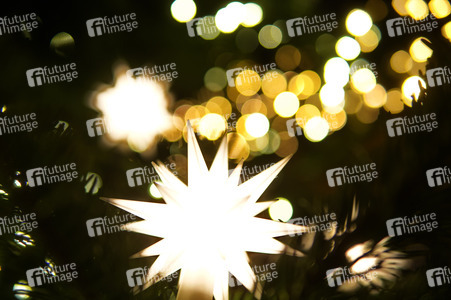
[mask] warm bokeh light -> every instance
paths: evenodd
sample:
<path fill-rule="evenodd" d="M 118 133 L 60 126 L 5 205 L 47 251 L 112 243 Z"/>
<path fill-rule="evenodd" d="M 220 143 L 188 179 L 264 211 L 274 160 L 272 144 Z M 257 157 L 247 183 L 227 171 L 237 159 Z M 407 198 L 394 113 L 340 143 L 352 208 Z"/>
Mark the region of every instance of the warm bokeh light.
<path fill-rule="evenodd" d="M 267 108 L 264 102 L 259 99 L 250 99 L 245 102 L 241 108 L 241 112 L 243 115 L 245 114 L 260 113 L 264 115 L 267 115 Z"/>
<path fill-rule="evenodd" d="M 441 31 L 442 35 L 446 38 L 451 42 L 451 21 L 447 23 L 441 28 Z"/>
<path fill-rule="evenodd" d="M 293 212 L 293 208 L 289 200 L 285 198 L 279 197 L 278 196 L 278 200 L 269 207 L 269 214 L 271 219 L 275 221 L 279 221 L 286 222 L 291 219 Z"/>
<path fill-rule="evenodd" d="M 371 28 L 373 24 L 371 17 L 368 13 L 362 10 L 358 9 L 353 9 L 348 15 L 346 19 L 346 27 L 349 33 L 355 36 L 361 36 L 367 33 Z"/>
<path fill-rule="evenodd" d="M 409 77 L 403 82 L 402 87 L 402 92 L 403 100 L 405 104 L 411 107 L 412 105 L 412 96 L 414 100 L 418 100 L 419 95 L 421 91 L 420 85 L 420 83 L 423 88 L 426 88 L 426 83 L 421 77 L 417 76 L 413 76 Z"/>
<path fill-rule="evenodd" d="M 429 9 L 427 3 L 422 0 L 408 0 L 405 5 L 405 7 L 410 17 L 411 17 L 416 20 L 421 20 L 427 17 L 429 13 Z"/>
<path fill-rule="evenodd" d="M 261 7 L 258 4 L 254 3 L 247 3 L 245 4 L 244 5 L 244 11 L 245 11 L 243 20 L 242 21 L 242 25 L 246 27 L 252 27 L 260 23 L 263 17 L 263 11 Z"/>
<path fill-rule="evenodd" d="M 258 138 L 263 136 L 268 132 L 270 124 L 266 116 L 260 113 L 253 113 L 249 115 L 248 116 L 245 121 L 245 127 L 248 134 L 255 138 Z"/>
<path fill-rule="evenodd" d="M 356 260 L 371 250 L 371 248 L 369 247 L 364 243 L 360 244 L 355 245 L 346 251 L 345 255 L 348 261 L 351 262 Z"/>
<path fill-rule="evenodd" d="M 197 8 L 195 2 L 191 0 L 177 0 L 172 3 L 171 8 L 171 13 L 173 18 L 177 21 L 182 23 L 187 22 L 194 18 L 195 14 L 196 16 Z"/>
<path fill-rule="evenodd" d="M 232 111 L 232 106 L 229 101 L 225 98 L 220 96 L 216 96 L 214 97 L 213 97 L 207 102 L 205 106 L 209 112 L 218 114 L 229 117 L 231 115 Z"/>
<path fill-rule="evenodd" d="M 392 0 L 392 6 L 395 10 L 400 16 L 407 16 L 408 14 L 406 7 L 406 4 L 407 0 Z"/>
<path fill-rule="evenodd" d="M 378 46 L 382 36 L 380 31 L 378 27 L 374 24 L 369 31 L 365 34 L 361 36 L 359 36 L 355 38 L 358 43 L 359 43 L 361 50 L 361 51 L 366 53 L 371 52 Z"/>
<path fill-rule="evenodd" d="M 429 57 L 431 57 L 433 52 L 431 48 L 430 48 L 424 43 L 423 43 L 421 39 L 425 39 L 429 41 L 428 39 L 422 37 L 415 39 L 415 40 L 411 45 L 409 51 L 411 58 L 417 62 L 426 62 Z"/>
<path fill-rule="evenodd" d="M 387 100 L 384 106 L 384 109 L 389 112 L 393 114 L 396 114 L 402 112 L 404 108 L 404 103 L 402 99 L 402 94 L 400 90 L 401 89 L 392 89 L 387 92 Z"/>
<path fill-rule="evenodd" d="M 282 41 L 282 33 L 278 26 L 271 25 L 266 25 L 260 29 L 258 36 L 258 39 L 261 45 L 265 48 L 269 49 L 273 49 L 280 45 Z"/>
<path fill-rule="evenodd" d="M 226 75 L 225 71 L 221 68 L 217 67 L 214 67 L 209 69 L 206 73 L 204 77 L 204 83 L 206 87 L 210 90 L 214 92 L 216 92 L 220 91 L 225 88 L 227 84 Z"/>
<path fill-rule="evenodd" d="M 370 270 L 372 268 L 377 265 L 378 261 L 378 258 L 372 257 L 365 257 L 360 259 L 350 267 L 352 272 L 357 274 L 366 272 Z"/>
<path fill-rule="evenodd" d="M 237 160 L 238 161 L 247 159 L 250 153 L 249 145 L 248 144 L 245 139 L 241 134 L 232 132 L 227 134 L 228 148 L 228 157 L 231 159 Z"/>
<path fill-rule="evenodd" d="M 285 118 L 293 116 L 295 114 L 299 107 L 299 101 L 296 95 L 290 92 L 283 92 L 278 95 L 277 96 L 274 101 L 274 109 L 276 113 L 280 116 Z"/>
<path fill-rule="evenodd" d="M 378 84 L 372 89 L 372 90 L 365 94 L 364 95 L 364 102 L 368 107 L 373 108 L 379 108 L 386 104 L 387 98 L 387 94 L 385 89 L 382 85 Z"/>
<path fill-rule="evenodd" d="M 318 142 L 322 140 L 328 135 L 329 131 L 329 126 L 328 121 L 321 117 L 314 117 L 307 121 L 305 125 L 304 130 L 304 134 L 307 139 L 313 142 Z"/>
<path fill-rule="evenodd" d="M 350 68 L 347 62 L 343 58 L 336 57 L 329 59 L 326 63 L 324 67 L 324 78 L 326 83 L 329 83 L 342 86 L 345 86 L 349 81 Z"/>
<path fill-rule="evenodd" d="M 390 59 L 390 65 L 392 69 L 396 72 L 401 74 L 407 72 L 411 70 L 413 66 L 413 61 L 411 57 L 407 52 L 403 50 L 399 50 L 392 55 Z"/>
<path fill-rule="evenodd" d="M 371 91 L 376 85 L 376 79 L 372 71 L 366 68 L 362 68 L 353 73 L 351 77 L 351 79 L 352 87 L 356 90 L 361 93 L 367 93 Z"/>
<path fill-rule="evenodd" d="M 171 128 L 172 124 L 172 117 L 167 109 L 169 102 L 162 85 L 154 81 L 142 80 L 137 80 L 122 74 L 117 78 L 114 86 L 101 92 L 97 95 L 95 105 L 102 111 L 108 132 L 107 136 L 114 141 L 126 140 L 131 149 L 138 152 L 142 152 L 153 146 L 156 141 L 159 134 Z"/>
<path fill-rule="evenodd" d="M 447 0 L 431 0 L 428 5 L 431 12 L 435 17 L 440 19 L 443 18 L 447 17 L 451 12 L 451 5 L 449 1 Z"/>
<path fill-rule="evenodd" d="M 347 115 L 345 111 L 341 110 L 340 112 L 333 114 L 324 111 L 321 115 L 328 123 L 329 125 L 329 129 L 332 131 L 337 131 L 344 127 L 347 121 Z"/>
<path fill-rule="evenodd" d="M 244 16 L 244 11 L 243 6 L 245 6 L 241 3 L 236 2 L 232 2 L 226 7 L 218 10 L 215 16 L 215 22 L 217 27 L 221 32 L 226 33 L 230 33 L 236 30 L 242 21 Z"/>
<path fill-rule="evenodd" d="M 314 117 L 320 117 L 321 113 L 317 107 L 311 104 L 304 104 L 297 111 L 295 116 L 297 124 L 302 128 L 304 128 L 307 121 Z"/>
<path fill-rule="evenodd" d="M 341 57 L 347 60 L 352 60 L 356 58 L 360 53 L 360 46 L 358 42 L 354 39 L 350 37 L 346 36 L 344 36 L 337 41 L 335 48 L 337 54 Z"/>
<path fill-rule="evenodd" d="M 274 98 L 279 94 L 285 91 L 287 87 L 287 81 L 285 77 L 280 73 L 276 71 L 270 71 L 266 72 L 262 80 L 262 91 L 266 96 L 270 98 Z"/>
<path fill-rule="evenodd" d="M 338 106 L 344 102 L 345 94 L 344 90 L 341 86 L 333 84 L 326 84 L 321 88 L 319 96 L 320 94 L 321 103 L 322 103 L 324 107 L 330 107 L 330 108 Z"/>
<path fill-rule="evenodd" d="M 285 71 L 292 70 L 299 66 L 301 59 L 301 54 L 299 50 L 295 47 L 290 45 L 284 45 L 278 49 L 276 53 L 275 58 L 277 64 L 281 69 Z"/>
<path fill-rule="evenodd" d="M 209 140 L 217 140 L 225 132 L 227 128 L 226 121 L 223 116 L 213 113 L 208 113 L 200 120 L 198 128 L 199 132 Z"/>
<path fill-rule="evenodd" d="M 242 95 L 246 96 L 250 96 L 254 95 L 260 90 L 261 84 L 261 78 L 259 74 L 253 70 L 249 70 L 247 69 L 245 70 L 244 70 L 236 77 L 235 82 L 236 88 Z"/>

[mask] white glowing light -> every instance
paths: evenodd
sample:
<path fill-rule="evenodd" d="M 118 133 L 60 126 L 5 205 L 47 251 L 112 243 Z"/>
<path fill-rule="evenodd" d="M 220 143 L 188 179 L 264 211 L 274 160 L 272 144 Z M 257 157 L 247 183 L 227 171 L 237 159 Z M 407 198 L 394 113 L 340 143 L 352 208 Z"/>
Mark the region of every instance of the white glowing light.
<path fill-rule="evenodd" d="M 363 258 L 358 260 L 356 263 L 351 266 L 351 271 L 354 273 L 363 273 L 368 271 L 372 268 L 376 266 L 377 260 L 377 258 L 371 257 L 366 257 L 368 258 Z"/>
<path fill-rule="evenodd" d="M 271 218 L 275 221 L 281 221 L 286 222 L 291 219 L 293 212 L 293 208 L 289 200 L 288 200 L 284 198 L 278 198 L 280 199 L 270 206 L 269 210 L 269 214 Z"/>
<path fill-rule="evenodd" d="M 171 8 L 171 13 L 174 19 L 177 21 L 182 23 L 190 21 L 196 15 L 197 9 L 195 2 L 191 0 L 177 0 L 172 3 Z"/>
<path fill-rule="evenodd" d="M 287 163 L 290 157 L 286 157 L 274 165 L 243 183 L 239 184 L 243 161 L 228 175 L 228 149 L 226 137 L 222 142 L 210 169 L 208 169 L 192 129 L 188 123 L 188 186 L 184 183 L 162 164 L 153 164 L 163 183 L 155 183 L 166 204 L 115 199 L 103 199 L 114 205 L 138 216 L 145 220 L 127 224 L 126 230 L 163 238 L 132 257 L 159 256 L 150 268 L 143 288 L 147 288 L 153 283 L 181 269 L 177 299 L 211 300 L 213 295 L 216 300 L 228 300 L 229 271 L 250 291 L 255 291 L 256 297 L 260 297 L 263 290 L 249 264 L 249 258 L 246 252 L 258 252 L 270 254 L 288 253 L 302 257 L 302 253 L 287 246 L 273 238 L 291 233 L 305 232 L 307 227 L 254 217 L 266 209 L 275 201 L 257 202 L 257 200 Z"/>
<path fill-rule="evenodd" d="M 252 113 L 247 117 L 245 122 L 245 126 L 247 133 L 251 135 L 253 137 L 258 138 L 263 136 L 268 132 L 270 125 L 268 120 L 266 116 L 260 113 Z"/>
<path fill-rule="evenodd" d="M 324 118 L 316 116 L 308 120 L 304 127 L 304 131 L 305 137 L 309 140 L 313 142 L 318 142 L 322 140 L 328 135 L 329 131 L 329 126 L 328 122 Z"/>
<path fill-rule="evenodd" d="M 92 126 L 103 126 L 103 130 L 108 131 L 107 135 L 114 141 L 126 140 L 133 150 L 141 152 L 152 146 L 155 142 L 158 135 L 168 129 L 172 126 L 171 116 L 167 109 L 168 101 L 164 92 L 162 85 L 150 80 L 136 79 L 121 75 L 117 80 L 114 86 L 98 94 L 96 105 L 103 113 L 105 122 L 102 124 L 97 123 Z M 96 130 L 99 128 L 95 127 L 90 129 Z"/>
<path fill-rule="evenodd" d="M 245 8 L 243 4 L 239 2 L 232 2 L 225 7 L 219 10 L 218 11 L 215 17 L 215 21 L 216 25 L 221 32 L 228 33 L 235 31 L 244 19 L 246 14 Z"/>
<path fill-rule="evenodd" d="M 366 34 L 371 28 L 373 24 L 371 16 L 366 12 L 362 10 L 358 9 L 353 9 L 348 15 L 346 21 L 346 27 L 349 33 L 355 36 L 362 36 Z"/>
<path fill-rule="evenodd" d="M 246 27 L 252 27 L 258 24 L 262 21 L 263 16 L 263 12 L 261 7 L 257 4 L 253 3 L 246 3 L 244 6 L 245 12 L 245 16 L 242 22 L 242 25 Z"/>
<path fill-rule="evenodd" d="M 350 68 L 347 62 L 343 58 L 336 57 L 329 59 L 326 63 L 324 67 L 324 78 L 327 83 L 333 83 L 337 85 L 345 86 L 349 81 Z"/>

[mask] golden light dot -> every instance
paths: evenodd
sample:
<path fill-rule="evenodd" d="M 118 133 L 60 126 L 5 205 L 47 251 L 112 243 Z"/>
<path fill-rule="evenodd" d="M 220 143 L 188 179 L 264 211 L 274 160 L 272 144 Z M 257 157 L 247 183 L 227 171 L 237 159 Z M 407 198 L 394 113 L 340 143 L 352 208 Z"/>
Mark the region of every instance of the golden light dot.
<path fill-rule="evenodd" d="M 276 71 L 270 71 L 266 72 L 262 80 L 262 90 L 265 95 L 270 98 L 275 98 L 277 95 L 286 90 L 287 86 L 287 82 L 284 76 L 278 72 Z"/>
<path fill-rule="evenodd" d="M 421 77 L 417 76 L 412 76 L 410 77 L 409 77 L 403 82 L 402 87 L 402 92 L 403 100 L 406 105 L 411 107 L 412 105 L 412 96 L 415 100 L 418 100 L 419 95 L 421 91 L 420 87 L 420 83 L 423 88 L 426 88 L 426 83 Z"/>
<path fill-rule="evenodd" d="M 266 134 L 253 140 L 249 140 L 247 141 L 251 152 L 260 152 L 266 149 L 268 145 L 269 141 L 269 135 L 267 132 Z"/>
<path fill-rule="evenodd" d="M 281 221 L 286 222 L 291 219 L 293 212 L 293 208 L 290 202 L 285 198 L 279 197 L 279 200 L 272 204 L 269 208 L 269 214 L 272 220 L 277 221 Z"/>
<path fill-rule="evenodd" d="M 299 100 L 296 95 L 290 92 L 282 92 L 275 98 L 274 103 L 274 109 L 276 113 L 280 116 L 285 117 L 285 118 L 293 116 L 295 114 L 299 107 Z"/>
<path fill-rule="evenodd" d="M 347 115 L 345 111 L 341 110 L 340 112 L 335 114 L 331 114 L 326 112 L 322 112 L 321 116 L 328 122 L 330 130 L 333 131 L 337 131 L 344 127 L 346 123 L 347 119 Z"/>
<path fill-rule="evenodd" d="M 444 18 L 448 16 L 451 12 L 451 5 L 449 1 L 447 0 L 431 0 L 428 5 L 431 12 L 436 18 Z"/>
<path fill-rule="evenodd" d="M 263 17 L 263 11 L 261 7 L 258 4 L 254 3 L 245 3 L 244 6 L 245 15 L 243 20 L 242 21 L 242 25 L 246 27 L 252 27 L 260 23 Z"/>
<path fill-rule="evenodd" d="M 225 8 L 219 9 L 216 14 L 215 17 L 215 23 L 217 27 L 221 32 L 226 33 L 230 33 L 236 30 L 237 29 L 241 22 L 241 18 L 240 18 L 235 15 L 233 15 L 232 11 L 226 7 Z"/>
<path fill-rule="evenodd" d="M 412 69 L 413 63 L 411 56 L 405 51 L 403 50 L 399 50 L 392 55 L 390 59 L 390 65 L 392 69 L 396 72 L 401 74 L 409 71 Z"/>
<path fill-rule="evenodd" d="M 250 153 L 249 145 L 248 144 L 245 139 L 241 134 L 232 132 L 232 133 L 227 134 L 228 148 L 228 156 L 230 159 L 234 159 L 237 161 L 239 161 L 243 159 L 247 159 Z"/>
<path fill-rule="evenodd" d="M 373 25 L 371 29 L 364 35 L 359 37 L 356 37 L 356 40 L 359 44 L 362 52 L 368 53 L 371 52 L 378 46 L 381 39 L 381 34 L 379 28 L 375 25 Z"/>
<path fill-rule="evenodd" d="M 326 83 L 333 83 L 342 86 L 346 85 L 349 81 L 350 68 L 347 62 L 343 59 L 338 57 L 330 58 L 326 63 L 324 67 L 324 78 Z"/>
<path fill-rule="evenodd" d="M 199 132 L 209 140 L 217 140 L 225 131 L 227 127 L 226 122 L 226 121 L 223 116 L 222 116 L 218 114 L 210 113 L 206 115 L 200 120 L 199 127 Z"/>
<path fill-rule="evenodd" d="M 353 9 L 348 15 L 346 19 L 346 27 L 349 33 L 355 36 L 361 36 L 367 33 L 370 29 L 373 24 L 371 17 L 368 13 L 362 10 L 358 9 Z"/>
<path fill-rule="evenodd" d="M 387 92 L 387 101 L 385 105 L 384 104 L 384 109 L 388 112 L 395 114 L 400 113 L 404 108 L 404 104 L 402 98 L 402 94 L 400 90 L 398 89 L 392 89 Z"/>
<path fill-rule="evenodd" d="M 261 100 L 257 99 L 250 99 L 245 102 L 241 108 L 241 112 L 243 115 L 246 114 L 256 113 L 256 112 L 260 113 L 264 115 L 267 115 L 267 108 L 265 104 Z"/>
<path fill-rule="evenodd" d="M 295 116 L 297 124 L 303 129 L 308 120 L 314 117 L 320 117 L 321 115 L 319 109 L 315 106 L 311 104 L 304 104 L 297 111 Z"/>
<path fill-rule="evenodd" d="M 255 137 L 249 134 L 246 128 L 246 121 L 249 116 L 250 115 L 243 115 L 237 120 L 236 125 L 236 132 L 240 134 L 243 138 L 248 141 L 256 139 L 255 138 Z"/>
<path fill-rule="evenodd" d="M 173 127 L 164 132 L 162 134 L 166 140 L 167 140 L 170 142 L 174 142 L 178 140 L 182 137 L 182 133 L 181 130 L 180 130 L 175 127 Z M 179 120 L 181 120 L 180 117 Z"/>
<path fill-rule="evenodd" d="M 226 87 L 227 84 L 226 75 L 225 71 L 221 68 L 215 67 L 209 69 L 206 73 L 204 77 L 204 83 L 207 88 L 212 91 L 215 92 L 221 91 L 222 89 Z"/>
<path fill-rule="evenodd" d="M 307 139 L 313 142 L 318 142 L 322 140 L 328 135 L 329 131 L 329 126 L 328 121 L 321 117 L 314 117 L 307 121 L 305 125 L 304 130 L 304 134 Z"/>
<path fill-rule="evenodd" d="M 205 106 L 208 110 L 208 111 L 212 113 L 216 113 L 225 116 L 229 117 L 232 111 L 232 107 L 230 103 L 226 98 L 219 96 L 215 96 L 209 100 Z"/>
<path fill-rule="evenodd" d="M 349 89 L 345 91 L 345 106 L 344 108 L 347 114 L 356 114 L 361 108 L 363 104 L 362 95 L 358 93 L 351 89 Z"/>
<path fill-rule="evenodd" d="M 263 136 L 268 132 L 269 128 L 269 122 L 266 116 L 260 113 L 254 113 L 249 115 L 245 121 L 245 127 L 248 134 L 255 138 L 258 138 Z"/>
<path fill-rule="evenodd" d="M 421 20 L 425 18 L 429 13 L 429 9 L 427 4 L 422 0 L 408 0 L 405 6 L 409 16 L 416 20 Z"/>
<path fill-rule="evenodd" d="M 236 89 L 242 94 L 246 96 L 251 96 L 256 94 L 259 90 L 261 86 L 261 78 L 259 74 L 253 70 L 245 69 L 247 70 L 244 70 L 237 76 L 235 80 L 236 84 Z"/>
<path fill-rule="evenodd" d="M 277 64 L 283 71 L 293 70 L 298 66 L 299 66 L 301 59 L 301 54 L 299 50 L 295 47 L 290 45 L 285 45 L 278 49 L 276 53 L 275 58 Z"/>
<path fill-rule="evenodd" d="M 387 94 L 385 89 L 382 85 L 378 84 L 371 90 L 371 91 L 365 94 L 364 95 L 364 102 L 368 107 L 375 108 L 379 108 L 383 106 L 386 103 L 387 99 Z"/>
<path fill-rule="evenodd" d="M 344 90 L 341 86 L 333 84 L 327 84 L 327 83 L 321 88 L 319 96 L 320 95 L 321 102 L 324 106 L 329 107 L 335 107 L 341 104 L 344 100 L 345 94 Z"/>
<path fill-rule="evenodd" d="M 335 48 L 336 51 L 339 56 L 347 60 L 352 60 L 356 58 L 360 53 L 360 46 L 358 42 L 354 39 L 350 37 L 346 36 L 344 36 L 337 41 Z"/>
<path fill-rule="evenodd" d="M 282 33 L 280 29 L 276 26 L 272 25 L 267 25 L 260 29 L 258 36 L 258 39 L 261 45 L 265 48 L 269 49 L 273 49 L 280 45 L 282 41 Z"/>
<path fill-rule="evenodd" d="M 426 62 L 428 58 L 432 56 L 433 51 L 427 45 L 422 42 L 421 38 L 417 38 L 411 45 L 409 51 L 410 54 L 413 60 L 417 62 Z"/>
<path fill-rule="evenodd" d="M 408 10 L 407 12 L 406 6 L 407 0 L 393 0 L 392 2 L 392 6 L 395 10 L 400 16 L 407 16 L 408 14 Z"/>
<path fill-rule="evenodd" d="M 444 37 L 447 38 L 451 43 L 451 22 L 446 23 L 441 29 L 441 32 Z"/>
<path fill-rule="evenodd" d="M 296 95 L 298 95 L 302 93 L 304 89 L 305 84 L 303 78 L 298 75 L 294 76 L 289 80 L 288 86 L 288 90 Z"/>
<path fill-rule="evenodd" d="M 161 199 L 162 197 L 161 193 L 159 191 L 154 182 L 150 185 L 149 192 L 151 196 L 152 197 L 156 199 Z"/>
<path fill-rule="evenodd" d="M 195 2 L 191 0 L 175 0 L 171 5 L 171 13 L 173 18 L 177 21 L 182 23 L 190 21 L 196 15 L 197 9 Z"/>
<path fill-rule="evenodd" d="M 287 132 L 285 131 L 279 133 L 280 140 L 280 144 L 279 147 L 275 152 L 278 156 L 283 157 L 293 154 L 296 152 L 299 146 L 299 143 L 297 138 L 289 136 Z"/>
<path fill-rule="evenodd" d="M 371 91 L 376 85 L 376 79 L 372 71 L 366 68 L 364 68 L 357 70 L 351 77 L 351 79 L 352 87 L 356 90 L 361 93 L 367 93 Z"/>
<path fill-rule="evenodd" d="M 220 32 L 216 25 L 214 16 L 212 16 L 208 15 L 202 18 L 203 27 L 204 26 L 205 26 L 205 30 L 201 30 L 199 34 L 202 39 L 207 40 L 212 40 L 218 37 L 220 33 Z"/>
<path fill-rule="evenodd" d="M 270 129 L 267 134 L 264 137 L 256 139 L 255 141 L 258 141 L 263 138 L 268 137 L 268 142 L 265 148 L 261 150 L 260 149 L 260 153 L 265 154 L 271 154 L 277 151 L 280 145 L 281 141 L 279 134 L 277 131 Z"/>
<path fill-rule="evenodd" d="M 363 105 L 359 111 L 356 114 L 357 119 L 361 122 L 365 124 L 370 124 L 374 122 L 378 119 L 380 109 L 376 109 Z"/>
<path fill-rule="evenodd" d="M 298 81 L 302 81 L 302 83 L 304 87 L 302 91 L 298 96 L 299 99 L 306 99 L 316 93 L 321 87 L 321 79 L 319 75 L 314 71 L 310 70 L 307 70 L 302 72 L 302 73 L 298 75 Z"/>

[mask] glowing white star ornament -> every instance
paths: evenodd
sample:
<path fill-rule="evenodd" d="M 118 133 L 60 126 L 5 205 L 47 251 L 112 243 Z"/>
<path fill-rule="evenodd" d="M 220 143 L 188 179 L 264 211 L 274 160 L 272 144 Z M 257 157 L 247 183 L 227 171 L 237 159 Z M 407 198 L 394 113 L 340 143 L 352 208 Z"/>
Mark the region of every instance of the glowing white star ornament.
<path fill-rule="evenodd" d="M 103 199 L 116 206 L 138 216 L 144 220 L 125 225 L 127 230 L 162 238 L 162 239 L 131 257 L 159 256 L 150 268 L 143 288 L 181 269 L 181 273 L 178 285 L 177 300 L 211 300 L 213 296 L 217 300 L 228 299 L 229 272 L 235 276 L 248 290 L 254 293 L 255 297 L 260 298 L 262 290 L 249 264 L 248 252 L 257 252 L 271 254 L 286 253 L 299 256 L 304 255 L 273 238 L 287 234 L 305 232 L 307 227 L 254 217 L 276 201 L 256 202 L 261 195 L 286 164 L 290 157 L 285 158 L 242 184 L 239 183 L 242 161 L 229 176 L 228 171 L 227 139 L 224 137 L 210 169 L 208 169 L 192 129 L 188 122 L 188 186 L 168 170 L 161 162 L 153 164 L 162 181 L 156 185 L 167 204 L 117 199 Z"/>

